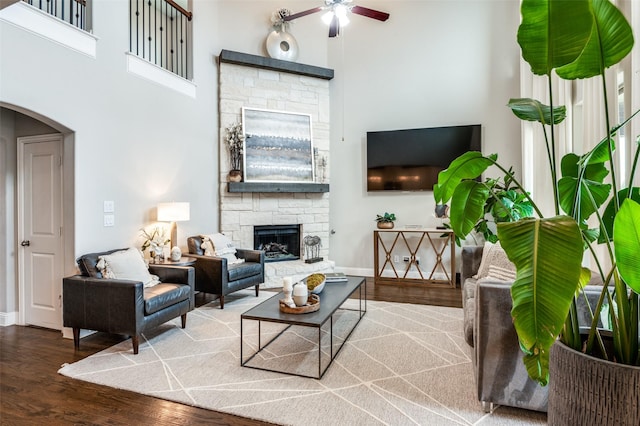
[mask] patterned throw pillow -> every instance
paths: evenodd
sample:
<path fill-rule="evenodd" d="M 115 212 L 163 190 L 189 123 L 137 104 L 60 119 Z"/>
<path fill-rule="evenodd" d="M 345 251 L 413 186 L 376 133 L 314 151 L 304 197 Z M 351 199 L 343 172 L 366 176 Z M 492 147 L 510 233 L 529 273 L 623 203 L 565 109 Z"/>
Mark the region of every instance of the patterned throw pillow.
<path fill-rule="evenodd" d="M 508 258 L 506 253 L 502 248 L 499 241 L 497 243 L 485 242 L 481 262 L 477 274 L 474 278 L 480 279 L 488 277 L 498 279 L 502 281 L 511 281 L 515 279 L 516 270 L 515 266 Z"/>
<path fill-rule="evenodd" d="M 206 256 L 213 256 L 226 258 L 230 264 L 242 263 L 245 259 L 238 259 L 235 255 L 236 249 L 231 239 L 221 233 L 215 233 L 217 234 L 205 235 L 201 235 L 203 241 L 200 247 L 203 249 Z"/>

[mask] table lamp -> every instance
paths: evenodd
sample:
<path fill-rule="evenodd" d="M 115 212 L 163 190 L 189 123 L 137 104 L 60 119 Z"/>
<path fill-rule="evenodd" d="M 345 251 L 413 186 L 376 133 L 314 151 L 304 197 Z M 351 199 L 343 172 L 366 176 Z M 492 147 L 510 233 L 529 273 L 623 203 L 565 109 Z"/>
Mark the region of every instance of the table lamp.
<path fill-rule="evenodd" d="M 157 220 L 163 222 L 171 222 L 170 233 L 170 247 L 172 248 L 177 245 L 177 230 L 176 221 L 188 221 L 190 218 L 190 202 L 170 202 L 168 203 L 159 203 L 157 206 Z"/>

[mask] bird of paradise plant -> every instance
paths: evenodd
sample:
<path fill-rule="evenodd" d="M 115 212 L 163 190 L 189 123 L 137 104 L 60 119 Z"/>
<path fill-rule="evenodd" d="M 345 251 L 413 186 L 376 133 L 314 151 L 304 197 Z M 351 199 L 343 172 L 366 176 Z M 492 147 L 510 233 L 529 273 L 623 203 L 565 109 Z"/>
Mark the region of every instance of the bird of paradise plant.
<path fill-rule="evenodd" d="M 518 40 L 524 60 L 530 64 L 533 73 L 548 78 L 550 104 L 546 105 L 534 99 L 511 99 L 508 106 L 519 119 L 541 123 L 552 181 L 549 193 L 553 195 L 555 213 L 554 217 L 545 217 L 520 183 L 514 179 L 515 186 L 529 198 L 536 216 L 497 224 L 498 239 L 517 270 L 517 277 L 511 289 L 513 305 L 512 316 L 529 376 L 545 386 L 549 379 L 549 350 L 558 338 L 572 348 L 594 355 L 596 347 L 605 359 L 630 365 L 640 365 L 639 341 L 640 241 L 640 188 L 632 186 L 639 157 L 638 141 L 627 186 L 619 190 L 614 153 L 614 134 L 640 111 L 634 113 L 622 123 L 613 126 L 608 112 L 605 70 L 623 59 L 632 49 L 634 42 L 631 27 L 620 10 L 608 0 L 523 0 L 521 7 L 522 20 L 518 32 Z M 602 78 L 606 132 L 589 152 L 583 154 L 569 153 L 558 163 L 554 128 L 565 120 L 565 106 L 554 106 L 551 79 L 554 72 L 562 79 Z M 439 176 L 433 195 L 437 204 L 451 203 L 450 223 L 457 236 L 464 237 L 484 214 L 484 207 L 488 198 L 494 196 L 491 188 L 476 180 L 488 167 L 496 167 L 507 175 L 509 171 L 499 163 L 497 154 L 485 156 L 478 152 L 468 152 L 455 160 Z M 586 343 L 584 348 L 577 319 L 577 297 L 583 297 L 578 290 L 589 280 L 590 271 L 582 266 L 585 250 L 594 253 L 596 268 L 604 283 Z M 597 312 L 605 305 L 612 325 L 613 351 L 605 349 L 597 323 Z M 595 254 L 594 245 L 605 244 L 609 262 L 603 262 Z M 593 229 L 588 225 L 590 217 L 598 221 Z"/>

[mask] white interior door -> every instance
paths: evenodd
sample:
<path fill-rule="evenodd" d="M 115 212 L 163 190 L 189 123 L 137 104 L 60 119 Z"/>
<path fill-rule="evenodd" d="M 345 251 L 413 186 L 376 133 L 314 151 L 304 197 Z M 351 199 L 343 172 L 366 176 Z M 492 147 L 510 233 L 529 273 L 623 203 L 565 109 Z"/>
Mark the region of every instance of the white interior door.
<path fill-rule="evenodd" d="M 24 314 L 24 324 L 35 325 L 60 330 L 62 326 L 61 304 L 63 264 L 62 223 L 62 134 L 18 138 L 18 165 L 19 169 L 18 184 L 18 210 L 19 272 L 21 309 Z"/>

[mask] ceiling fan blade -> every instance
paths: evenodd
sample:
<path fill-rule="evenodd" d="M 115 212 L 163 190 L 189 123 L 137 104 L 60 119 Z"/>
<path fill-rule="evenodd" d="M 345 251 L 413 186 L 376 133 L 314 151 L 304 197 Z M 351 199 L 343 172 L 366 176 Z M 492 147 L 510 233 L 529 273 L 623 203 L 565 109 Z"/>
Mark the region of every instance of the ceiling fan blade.
<path fill-rule="evenodd" d="M 339 33 L 340 26 L 339 24 L 339 20 L 338 16 L 334 14 L 330 25 L 329 32 L 329 37 L 336 37 Z"/>
<path fill-rule="evenodd" d="M 311 9 L 293 14 L 282 19 L 286 22 L 291 21 L 298 18 L 306 16 L 310 14 L 311 14 L 322 11 L 325 8 L 321 7 L 318 7 Z"/>
<path fill-rule="evenodd" d="M 381 21 L 386 21 L 390 16 L 387 12 L 382 12 L 367 8 L 355 5 L 351 8 L 351 12 L 357 14 L 367 17 L 375 19 Z"/>

